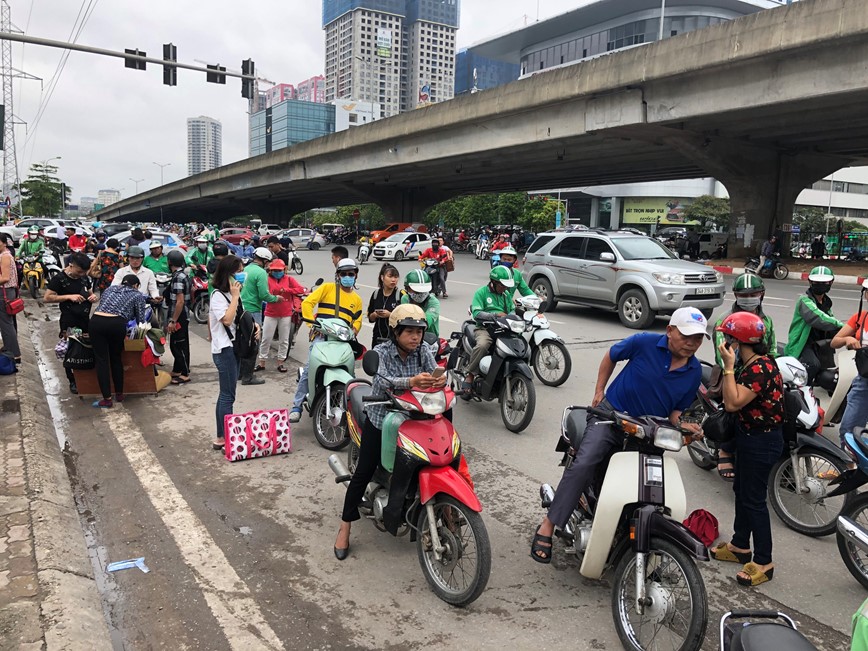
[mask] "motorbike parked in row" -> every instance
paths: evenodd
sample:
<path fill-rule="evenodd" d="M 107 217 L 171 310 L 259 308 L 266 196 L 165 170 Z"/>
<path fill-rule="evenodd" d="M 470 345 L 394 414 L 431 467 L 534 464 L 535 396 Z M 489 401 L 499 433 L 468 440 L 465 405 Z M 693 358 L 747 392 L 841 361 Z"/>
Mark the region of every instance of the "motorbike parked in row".
<path fill-rule="evenodd" d="M 550 327 L 549 321 L 544 314 L 547 305 L 536 295 L 516 297 L 516 314 L 524 319 L 526 326 L 524 337 L 530 348 L 530 364 L 540 381 L 549 386 L 560 386 L 569 378 L 571 371 L 571 357 L 563 341 Z"/>
<path fill-rule="evenodd" d="M 669 648 L 684 651 L 700 649 L 707 625 L 708 605 L 704 582 L 695 562 L 710 560 L 704 543 L 681 523 L 686 516 L 687 500 L 677 463 L 665 451 L 676 452 L 683 448 L 685 432 L 674 427 L 668 419 L 648 416 L 635 417 L 615 411 L 591 407 L 571 406 L 564 410 L 560 432 L 555 450 L 564 454 L 560 465 L 569 468 L 583 439 L 590 414 L 613 426 L 625 436 L 623 450 L 612 455 L 607 466 L 596 469 L 595 480 L 578 502 L 566 526 L 555 533 L 568 544 L 567 553 L 582 555 L 580 573 L 585 577 L 598 581 L 609 568 L 614 570 L 611 579 L 611 607 L 616 630 L 625 649 Z M 543 510 L 551 506 L 556 491 L 549 485 L 543 483 L 540 492 Z"/>
<path fill-rule="evenodd" d="M 807 372 L 799 360 L 793 357 L 777 357 L 775 361 L 783 379 L 785 414 L 783 429 L 784 447 L 781 457 L 771 470 L 768 485 L 768 500 L 775 512 L 786 526 L 802 534 L 814 537 L 829 535 L 835 531 L 837 517 L 849 498 L 830 495 L 829 483 L 832 479 L 844 473 L 850 460 L 839 448 L 822 435 L 823 423 L 823 412 L 811 388 L 807 384 Z M 685 420 L 701 422 L 704 418 L 722 408 L 719 397 L 709 391 L 712 366 L 703 362 L 703 379 L 697 394 L 697 400 L 684 415 Z M 694 464 L 707 471 L 718 466 L 720 448 L 716 442 L 706 438 L 688 444 L 688 452 Z"/>
<path fill-rule="evenodd" d="M 765 264 L 762 269 L 758 269 L 760 260 L 759 256 L 750 257 L 746 260 L 744 270 L 748 273 L 753 273 L 765 278 L 774 278 L 779 280 L 783 280 L 787 278 L 789 273 L 787 266 L 781 262 L 779 253 L 775 253 L 766 259 Z"/>
<path fill-rule="evenodd" d="M 533 375 L 526 361 L 529 354 L 529 346 L 524 339 L 525 323 L 522 318 L 514 314 L 498 317 L 489 315 L 480 319 L 480 325 L 486 329 L 493 341 L 487 355 L 480 360 L 479 371 L 474 378 L 470 392 L 471 398 L 478 401 L 499 399 L 502 422 L 512 432 L 521 432 L 529 425 L 534 415 L 536 399 Z M 451 339 L 458 342 L 449 358 L 448 369 L 452 371 L 453 388 L 457 388 L 466 376 L 472 350 L 476 343 L 474 321 L 464 321 L 461 331 L 452 333 Z"/>
<path fill-rule="evenodd" d="M 372 386 L 367 380 L 353 379 L 347 386 L 348 409 L 347 420 L 351 442 L 346 467 L 335 454 L 327 460 L 339 483 L 348 484 L 357 464 L 365 418 L 365 404 L 385 403 L 397 414 L 404 414 L 406 418 L 386 418 L 383 427 L 383 447 L 382 462 L 367 487 L 360 511 L 379 531 L 387 531 L 384 514 L 390 500 L 401 500 L 401 525 L 396 533 L 400 537 L 410 534 L 410 542 L 416 542 L 419 561 L 429 586 L 440 599 L 454 606 L 463 607 L 475 601 L 486 587 L 490 575 L 491 549 L 486 527 L 480 515 L 482 507 L 472 485 L 458 470 L 461 459 L 461 444 L 457 431 L 443 414 L 454 405 L 455 395 L 448 386 L 438 389 L 387 391 L 385 396 L 372 395 Z M 364 356 L 363 365 L 366 374 L 375 375 L 379 364 L 377 352 L 371 351 Z M 385 441 L 394 441 L 394 451 L 385 445 Z"/>
<path fill-rule="evenodd" d="M 208 291 L 208 287 L 209 275 L 205 265 L 197 265 L 192 268 L 190 296 L 192 314 L 197 323 L 204 324 L 208 322 L 208 316 L 210 309 L 210 297 Z"/>
<path fill-rule="evenodd" d="M 850 494 L 854 497 L 842 510 L 837 519 L 837 546 L 844 564 L 853 577 L 868 590 L 868 493 L 858 493 L 858 489 L 868 482 L 868 444 L 863 437 L 867 431 L 863 430 L 858 436 L 848 432 L 844 437 L 846 444 L 856 461 L 856 468 L 848 470 L 832 483 L 837 484 L 832 494 Z"/>

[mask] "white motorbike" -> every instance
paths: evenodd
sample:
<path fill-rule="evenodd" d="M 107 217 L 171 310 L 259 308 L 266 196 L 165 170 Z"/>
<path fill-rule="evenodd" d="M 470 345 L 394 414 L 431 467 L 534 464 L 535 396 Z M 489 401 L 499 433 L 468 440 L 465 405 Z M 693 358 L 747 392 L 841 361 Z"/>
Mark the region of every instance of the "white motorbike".
<path fill-rule="evenodd" d="M 827 401 L 821 393 L 821 406 L 825 402 L 824 428 L 831 427 L 837 428 L 841 420 L 846 404 L 846 398 L 853 380 L 856 376 L 855 357 L 855 351 L 840 349 L 836 351 L 837 376 L 835 387 Z M 829 437 L 838 441 L 837 435 Z"/>
<path fill-rule="evenodd" d="M 475 251 L 475 255 L 477 259 L 486 259 L 489 255 L 490 243 L 488 239 L 481 238 L 477 240 Z"/>
<path fill-rule="evenodd" d="M 294 247 L 287 250 L 288 262 L 288 267 L 294 271 L 300 276 L 303 272 L 303 264 L 299 256 Z"/>
<path fill-rule="evenodd" d="M 526 326 L 524 337 L 529 345 L 530 353 L 530 363 L 541 382 L 549 386 L 560 386 L 569 378 L 571 371 L 571 357 L 562 339 L 551 329 L 547 318 L 543 313 L 547 307 L 536 294 L 516 298 L 516 313 L 524 319 Z"/>
<path fill-rule="evenodd" d="M 359 264 L 363 264 L 370 258 L 371 250 L 371 246 L 367 243 L 360 243 L 359 247 L 357 259 Z"/>
<path fill-rule="evenodd" d="M 49 250 L 43 250 L 42 255 L 42 265 L 44 269 L 46 282 L 50 281 L 55 275 L 59 274 L 62 270 L 54 253 Z"/>

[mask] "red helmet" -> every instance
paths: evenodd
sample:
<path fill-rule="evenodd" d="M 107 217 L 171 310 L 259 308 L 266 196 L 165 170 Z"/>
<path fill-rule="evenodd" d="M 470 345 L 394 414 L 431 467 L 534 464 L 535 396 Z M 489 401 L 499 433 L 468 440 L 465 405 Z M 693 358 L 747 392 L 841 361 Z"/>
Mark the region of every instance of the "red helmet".
<path fill-rule="evenodd" d="M 741 343 L 750 344 L 754 344 L 762 342 L 765 335 L 765 325 L 762 319 L 754 313 L 744 311 L 731 314 L 727 316 L 716 330 L 730 336 Z"/>

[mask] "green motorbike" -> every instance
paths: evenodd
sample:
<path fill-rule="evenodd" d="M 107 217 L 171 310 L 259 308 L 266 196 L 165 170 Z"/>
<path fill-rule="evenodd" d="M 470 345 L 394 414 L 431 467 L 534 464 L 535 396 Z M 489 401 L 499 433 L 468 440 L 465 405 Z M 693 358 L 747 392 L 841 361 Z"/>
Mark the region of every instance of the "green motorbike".
<path fill-rule="evenodd" d="M 349 442 L 346 418 L 346 407 L 345 390 L 347 383 L 353 380 L 355 360 L 364 353 L 364 347 L 357 342 L 353 329 L 343 319 L 323 317 L 310 322 L 311 328 L 323 338 L 316 342 L 310 352 L 308 371 L 308 394 L 302 406 L 314 420 L 314 432 L 317 442 L 323 447 L 330 450 L 339 450 L 345 447 Z"/>

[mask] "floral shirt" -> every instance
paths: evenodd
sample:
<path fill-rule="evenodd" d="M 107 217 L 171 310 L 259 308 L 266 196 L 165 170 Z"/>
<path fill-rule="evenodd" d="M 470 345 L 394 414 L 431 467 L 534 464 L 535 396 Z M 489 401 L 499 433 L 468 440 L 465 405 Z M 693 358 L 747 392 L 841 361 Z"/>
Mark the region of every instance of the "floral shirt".
<path fill-rule="evenodd" d="M 776 364 L 769 356 L 760 356 L 751 361 L 749 365 L 740 369 L 736 374 L 736 383 L 745 387 L 756 394 L 756 398 L 743 407 L 738 413 L 740 422 L 745 429 L 769 431 L 778 427 L 782 424 L 784 417 L 784 390 L 782 377 Z"/>
<path fill-rule="evenodd" d="M 116 272 L 121 267 L 119 254 L 106 251 L 103 251 L 99 254 L 100 268 L 101 275 L 96 284 L 98 289 L 102 292 L 111 285 Z"/>

